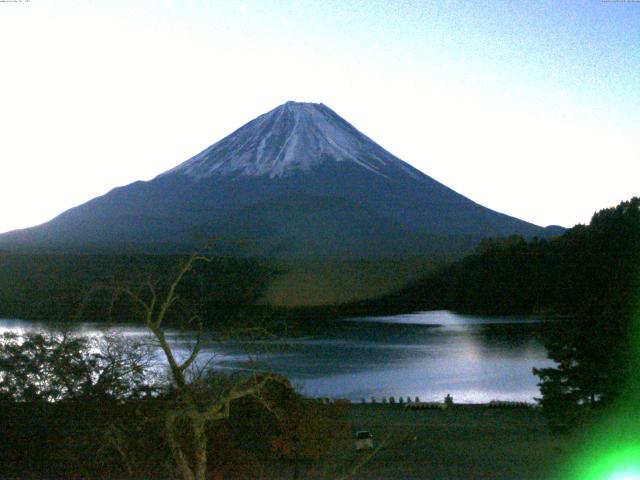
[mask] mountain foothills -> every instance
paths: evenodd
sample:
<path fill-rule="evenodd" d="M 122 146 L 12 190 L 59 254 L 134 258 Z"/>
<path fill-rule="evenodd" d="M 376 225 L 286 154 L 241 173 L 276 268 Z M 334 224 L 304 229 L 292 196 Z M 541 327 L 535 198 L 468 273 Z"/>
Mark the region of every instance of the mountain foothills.
<path fill-rule="evenodd" d="M 178 253 L 191 251 L 209 239 L 217 237 L 220 250 L 226 253 L 287 258 L 331 257 L 348 259 L 405 255 L 457 256 L 467 251 L 485 237 L 519 234 L 525 237 L 547 237 L 562 231 L 559 227 L 543 228 L 488 209 L 457 193 L 402 161 L 378 145 L 323 104 L 288 102 L 253 120 L 187 161 L 147 182 L 140 181 L 119 188 L 63 213 L 45 224 L 0 235 L 0 248 L 18 252 L 147 253 Z"/>
<path fill-rule="evenodd" d="M 582 317 L 629 318 L 640 308 L 640 216 L 640 198 L 636 197 L 595 213 L 589 225 L 577 225 L 551 240 L 537 239 L 526 240 L 520 236 L 484 239 L 473 253 L 458 261 L 447 264 L 392 294 L 366 304 L 369 311 L 375 306 L 383 313 L 439 309 L 490 315 L 532 314 L 548 312 Z"/>

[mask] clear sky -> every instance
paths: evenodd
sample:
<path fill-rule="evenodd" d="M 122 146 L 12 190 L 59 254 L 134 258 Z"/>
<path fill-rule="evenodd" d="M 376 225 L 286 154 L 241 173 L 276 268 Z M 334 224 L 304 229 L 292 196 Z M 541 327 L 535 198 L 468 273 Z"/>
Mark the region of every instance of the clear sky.
<path fill-rule="evenodd" d="M 132 181 L 149 179 L 183 161 L 260 114 L 288 100 L 323 102 L 395 155 L 478 203 L 541 225 L 586 223 L 594 211 L 640 194 L 640 3 L 632 1 L 569 0 L 455 1 L 331 0 L 315 1 L 235 0 L 231 1 L 27 0 L 0 3 L 0 232 L 41 223 L 71 207 Z"/>

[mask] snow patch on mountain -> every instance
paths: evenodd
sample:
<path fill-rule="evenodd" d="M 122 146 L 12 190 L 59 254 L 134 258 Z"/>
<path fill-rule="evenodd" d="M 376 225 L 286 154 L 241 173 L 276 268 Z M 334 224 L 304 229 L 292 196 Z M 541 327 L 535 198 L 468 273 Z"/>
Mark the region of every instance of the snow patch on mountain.
<path fill-rule="evenodd" d="M 268 176 L 273 178 L 291 175 L 300 172 L 308 172 L 325 161 L 351 162 L 377 175 L 387 177 L 400 170 L 416 179 L 421 177 L 420 173 L 375 143 L 323 104 L 288 102 L 253 120 L 210 147 L 162 175 L 181 174 L 198 179 L 218 175 Z"/>

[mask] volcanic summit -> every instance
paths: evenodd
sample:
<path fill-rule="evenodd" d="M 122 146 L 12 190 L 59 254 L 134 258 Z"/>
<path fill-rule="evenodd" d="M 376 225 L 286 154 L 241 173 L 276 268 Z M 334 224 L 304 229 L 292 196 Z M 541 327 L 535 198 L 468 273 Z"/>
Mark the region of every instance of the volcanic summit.
<path fill-rule="evenodd" d="M 455 192 L 391 154 L 323 104 L 288 102 L 256 118 L 188 160 L 146 182 L 140 181 L 121 187 L 61 214 L 44 225 L 0 235 L 0 247 L 16 250 L 55 251 L 179 252 L 194 249 L 206 239 L 216 237 L 230 248 L 241 239 L 245 244 L 237 253 L 282 256 L 320 257 L 325 256 L 356 257 L 426 254 L 456 255 L 469 249 L 484 237 L 520 234 L 526 237 L 548 236 L 549 230 L 488 209 Z"/>

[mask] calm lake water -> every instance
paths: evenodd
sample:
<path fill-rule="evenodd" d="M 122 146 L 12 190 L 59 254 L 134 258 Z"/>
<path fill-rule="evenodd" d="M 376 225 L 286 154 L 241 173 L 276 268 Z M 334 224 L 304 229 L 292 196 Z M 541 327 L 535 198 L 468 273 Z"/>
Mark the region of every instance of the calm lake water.
<path fill-rule="evenodd" d="M 441 400 L 449 392 L 457 402 L 484 402 L 494 399 L 528 401 L 539 395 L 536 378 L 532 373 L 532 367 L 551 366 L 541 340 L 542 331 L 554 320 L 534 317 L 484 317 L 456 314 L 445 311 L 433 311 L 404 315 L 360 318 L 331 323 L 330 333 L 239 344 L 231 342 L 209 341 L 201 354 L 203 360 L 209 359 L 216 368 L 233 370 L 250 368 L 254 365 L 281 373 L 288 377 L 297 388 L 307 395 L 355 400 L 399 396 L 419 396 L 421 400 Z M 52 330 L 51 324 L 0 318 L 0 332 L 13 331 Z M 172 346 L 185 352 L 193 339 L 192 335 L 178 332 L 168 332 Z M 118 325 L 108 328 L 126 336 L 147 337 L 145 329 L 137 325 Z M 107 328 L 100 324 L 83 323 L 74 328 L 81 335 L 100 335 Z"/>

